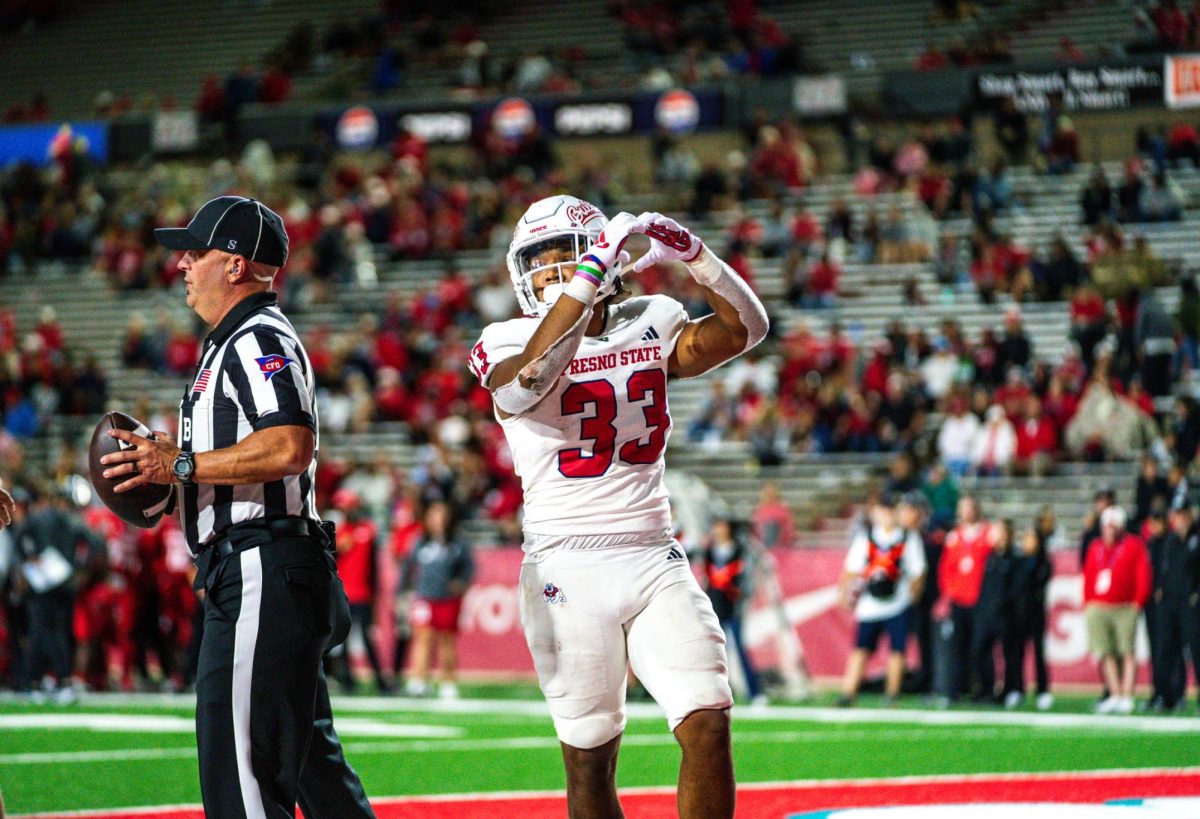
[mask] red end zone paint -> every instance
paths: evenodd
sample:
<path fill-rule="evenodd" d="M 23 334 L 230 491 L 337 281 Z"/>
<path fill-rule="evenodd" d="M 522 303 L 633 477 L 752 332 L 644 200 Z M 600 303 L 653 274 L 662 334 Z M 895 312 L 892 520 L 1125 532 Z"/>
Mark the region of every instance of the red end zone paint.
<path fill-rule="evenodd" d="M 1180 770 L 1156 769 L 1139 771 L 913 777 L 894 779 L 769 783 L 748 783 L 739 788 L 737 816 L 750 819 L 777 819 L 797 812 L 837 808 L 993 802 L 1070 802 L 1099 804 L 1109 800 L 1136 797 L 1171 797 L 1200 795 L 1200 768 Z M 522 819 L 560 819 L 566 815 L 565 797 L 560 793 L 546 794 L 409 797 L 377 800 L 374 804 L 379 819 L 486 819 L 518 816 Z M 628 819 L 651 819 L 675 814 L 674 789 L 655 788 L 623 790 L 621 798 Z M 199 808 L 170 808 L 118 811 L 28 815 L 29 819 L 63 819 L 86 816 L 95 819 L 204 819 Z"/>

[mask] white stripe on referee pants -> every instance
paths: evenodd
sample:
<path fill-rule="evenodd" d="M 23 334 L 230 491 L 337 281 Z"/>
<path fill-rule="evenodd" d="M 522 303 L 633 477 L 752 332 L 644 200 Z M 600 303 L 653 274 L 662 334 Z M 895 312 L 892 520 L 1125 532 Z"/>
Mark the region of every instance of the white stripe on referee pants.
<path fill-rule="evenodd" d="M 239 554 L 241 573 L 241 604 L 235 630 L 234 657 L 232 679 L 232 710 L 235 750 L 240 787 L 246 819 L 266 819 L 260 789 L 251 765 L 251 696 L 254 658 L 259 626 L 262 589 L 262 564 L 259 549 L 249 549 Z"/>

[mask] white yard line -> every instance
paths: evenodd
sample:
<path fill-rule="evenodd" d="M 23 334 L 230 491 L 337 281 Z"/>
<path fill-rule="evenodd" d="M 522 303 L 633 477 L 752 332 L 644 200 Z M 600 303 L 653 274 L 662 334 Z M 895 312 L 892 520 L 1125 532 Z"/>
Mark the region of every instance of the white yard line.
<path fill-rule="evenodd" d="M 921 727 L 848 729 L 833 733 L 823 730 L 736 731 L 733 736 L 735 746 L 749 744 L 829 744 L 843 742 L 905 743 L 916 740 L 993 741 L 1007 734 L 1002 728 L 981 726 L 947 727 L 931 729 Z M 347 741 L 343 745 L 349 754 L 363 754 L 510 751 L 559 749 L 559 740 L 552 734 L 540 736 L 448 739 L 418 739 L 398 741 Z M 26 765 L 159 760 L 194 757 L 194 748 L 145 748 L 99 751 L 30 752 L 0 755 L 0 765 Z M 653 734 L 628 734 L 622 738 L 622 746 L 674 746 L 677 742 L 669 732 Z M 1079 736 L 1079 731 L 1072 731 L 1071 736 Z"/>
<path fill-rule="evenodd" d="M 1200 718 L 1176 716 L 1132 716 L 967 710 L 854 708 L 846 709 L 799 706 L 747 706 L 735 706 L 734 717 L 737 721 L 787 721 L 841 724 L 852 723 L 874 723 L 932 725 L 976 725 L 1060 728 L 1088 728 L 1175 734 L 1200 734 Z M 453 700 L 371 697 L 333 697 L 334 713 L 406 713 L 522 716 L 549 719 L 549 711 L 542 700 L 471 699 Z M 186 695 L 139 694 L 88 694 L 81 699 L 84 706 L 137 707 L 194 707 L 194 698 Z M 637 702 L 627 704 L 627 716 L 636 719 L 658 719 L 664 717 L 661 709 L 654 703 Z M 11 696 L 0 695 L 0 702 L 15 701 Z"/>

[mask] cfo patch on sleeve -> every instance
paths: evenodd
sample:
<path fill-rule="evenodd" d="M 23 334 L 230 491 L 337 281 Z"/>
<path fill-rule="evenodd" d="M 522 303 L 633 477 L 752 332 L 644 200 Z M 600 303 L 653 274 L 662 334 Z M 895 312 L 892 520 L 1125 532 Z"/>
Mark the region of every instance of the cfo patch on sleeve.
<path fill-rule="evenodd" d="M 266 381 L 268 381 L 288 366 L 296 364 L 294 360 L 279 354 L 273 354 L 263 357 L 259 357 L 255 359 Z"/>

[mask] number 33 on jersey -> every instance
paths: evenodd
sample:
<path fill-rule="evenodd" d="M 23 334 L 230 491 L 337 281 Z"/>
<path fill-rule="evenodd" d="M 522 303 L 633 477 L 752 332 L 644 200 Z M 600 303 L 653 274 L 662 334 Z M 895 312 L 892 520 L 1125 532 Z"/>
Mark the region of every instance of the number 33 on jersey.
<path fill-rule="evenodd" d="M 663 484 L 664 454 L 671 427 L 666 395 L 668 361 L 688 317 L 680 303 L 664 295 L 634 298 L 610 306 L 605 335 L 584 338 L 574 359 L 552 391 L 532 410 L 501 421 L 525 495 L 524 529 L 532 533 L 555 535 L 600 535 L 669 529 L 671 523 L 667 492 Z M 486 387 L 494 364 L 521 352 L 541 321 L 536 318 L 521 318 L 489 325 L 472 351 L 469 366 Z"/>

